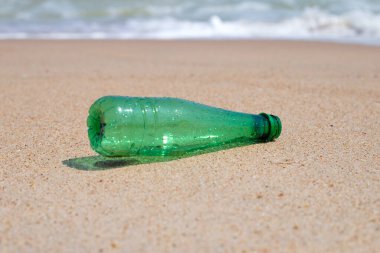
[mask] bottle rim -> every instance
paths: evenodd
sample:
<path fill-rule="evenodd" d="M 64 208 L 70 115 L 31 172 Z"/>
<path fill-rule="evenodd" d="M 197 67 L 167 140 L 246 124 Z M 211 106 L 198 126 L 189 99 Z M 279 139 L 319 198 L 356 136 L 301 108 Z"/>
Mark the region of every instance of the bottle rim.
<path fill-rule="evenodd" d="M 282 125 L 281 121 L 279 117 L 275 115 L 264 113 L 260 113 L 260 115 L 261 115 L 268 119 L 269 123 L 269 132 L 265 139 L 266 142 L 272 141 L 275 139 L 277 139 L 280 135 L 282 131 Z"/>

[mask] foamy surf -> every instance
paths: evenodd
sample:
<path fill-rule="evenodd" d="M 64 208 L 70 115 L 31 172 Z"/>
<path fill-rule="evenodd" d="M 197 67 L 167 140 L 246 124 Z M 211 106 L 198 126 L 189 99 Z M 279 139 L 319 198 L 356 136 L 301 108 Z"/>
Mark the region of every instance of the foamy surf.
<path fill-rule="evenodd" d="M 215 0 L 203 1 L 197 0 L 192 2 L 171 0 L 162 1 L 160 5 L 151 1 L 142 2 L 113 0 L 109 5 L 99 0 L 91 1 L 91 4 L 86 1 L 63 0 L 58 3 L 51 0 L 39 1 L 33 0 L 23 1 L 19 0 L 13 1 L 8 0 L 8 5 L 0 11 L 0 39 L 25 39 L 32 38 L 55 39 L 289 39 L 345 41 L 360 43 L 368 43 L 380 45 L 380 1 L 338 1 L 334 4 L 321 0 L 316 4 L 310 5 L 309 1 L 273 0 L 263 3 L 252 1 L 237 1 L 229 0 L 221 2 Z M 25 2 L 29 2 L 30 7 L 26 8 Z"/>

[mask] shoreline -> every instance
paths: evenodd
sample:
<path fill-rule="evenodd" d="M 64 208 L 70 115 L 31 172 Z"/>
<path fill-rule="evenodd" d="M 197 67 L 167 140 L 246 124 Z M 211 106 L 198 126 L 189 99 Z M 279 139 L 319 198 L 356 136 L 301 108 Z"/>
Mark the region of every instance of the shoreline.
<path fill-rule="evenodd" d="M 32 37 L 28 38 L 0 37 L 0 42 L 3 41 L 49 41 L 53 42 L 68 41 L 84 41 L 88 42 L 95 41 L 114 41 L 135 42 L 139 41 L 146 42 L 198 42 L 206 41 L 211 42 L 271 42 L 296 43 L 314 43 L 327 44 L 350 45 L 380 47 L 380 40 L 372 39 L 373 40 L 350 39 L 333 39 L 325 38 L 327 39 L 319 38 L 321 39 L 303 38 L 305 39 L 299 38 L 167 38 L 115 38 L 88 38 L 84 37 L 72 38 L 60 38 L 38 37 L 34 38 Z"/>

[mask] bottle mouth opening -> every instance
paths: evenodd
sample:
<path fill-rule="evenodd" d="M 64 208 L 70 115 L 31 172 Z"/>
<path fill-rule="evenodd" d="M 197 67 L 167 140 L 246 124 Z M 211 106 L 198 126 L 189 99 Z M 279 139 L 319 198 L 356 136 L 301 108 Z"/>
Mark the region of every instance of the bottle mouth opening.
<path fill-rule="evenodd" d="M 270 142 L 268 141 L 272 141 L 280 136 L 282 129 L 282 125 L 281 121 L 279 117 L 274 115 L 264 113 L 260 113 L 260 115 L 264 116 L 268 120 L 269 124 L 269 130 L 267 136 L 265 137 L 265 141 Z"/>

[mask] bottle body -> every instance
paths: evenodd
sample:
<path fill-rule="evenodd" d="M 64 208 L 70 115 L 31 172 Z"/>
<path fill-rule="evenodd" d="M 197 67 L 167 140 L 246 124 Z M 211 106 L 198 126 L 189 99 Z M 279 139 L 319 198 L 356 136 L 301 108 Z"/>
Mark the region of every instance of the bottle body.
<path fill-rule="evenodd" d="M 107 96 L 99 99 L 91 106 L 87 122 L 90 142 L 93 149 L 100 154 L 106 156 L 130 156 L 143 155 L 148 156 L 181 155 L 185 153 L 209 148 L 234 142 L 244 144 L 267 141 L 273 128 L 267 115 L 258 115 L 235 112 L 208 106 L 177 98 L 154 98 Z M 277 138 L 280 133 L 281 129 L 277 129 Z"/>

